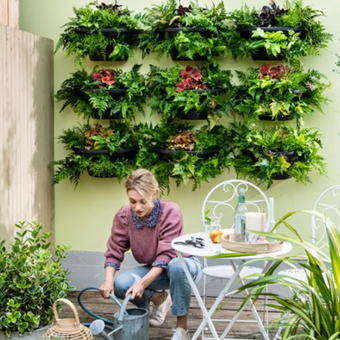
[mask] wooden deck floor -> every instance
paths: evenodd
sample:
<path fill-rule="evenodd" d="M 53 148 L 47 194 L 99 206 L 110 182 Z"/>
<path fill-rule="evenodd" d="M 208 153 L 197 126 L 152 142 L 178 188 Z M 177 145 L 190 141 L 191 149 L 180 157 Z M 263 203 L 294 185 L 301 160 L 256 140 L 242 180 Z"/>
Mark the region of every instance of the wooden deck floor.
<path fill-rule="evenodd" d="M 89 291 L 82 294 L 82 302 L 86 308 L 98 315 L 113 321 L 113 314 L 119 310 L 118 306 L 110 299 L 106 300 L 101 297 L 98 292 Z M 262 335 L 259 331 L 256 323 L 240 322 L 235 324 L 227 338 L 259 339 L 263 339 Z M 149 332 L 149 340 L 170 340 L 173 333 L 170 329 L 175 326 L 176 318 L 169 313 L 164 323 L 158 328 L 150 327 Z M 190 334 L 193 335 L 201 322 L 202 314 L 195 297 L 192 297 L 192 300 L 189 315 L 189 323 L 188 325 Z M 231 318 L 236 312 L 242 299 L 231 299 L 216 315 L 216 319 Z M 79 305 L 77 301 L 78 292 L 71 292 L 67 297 L 75 306 L 78 312 L 81 323 L 91 323 L 95 318 L 86 313 Z M 59 313 L 59 318 L 69 318 L 73 317 L 72 311 L 69 307 L 64 305 Z M 242 313 L 242 320 L 254 321 L 253 315 L 248 305 Z M 227 323 L 217 322 L 215 324 L 218 333 L 221 335 Z M 268 317 L 269 321 L 273 320 L 279 315 L 274 309 L 269 309 L 269 313 Z M 211 306 L 214 300 L 213 298 L 208 298 L 207 305 Z M 262 300 L 256 303 L 257 307 L 261 308 Z M 209 337 L 210 332 L 206 332 L 205 336 Z M 273 338 L 274 332 L 269 337 Z M 128 305 L 129 309 L 134 305 Z"/>

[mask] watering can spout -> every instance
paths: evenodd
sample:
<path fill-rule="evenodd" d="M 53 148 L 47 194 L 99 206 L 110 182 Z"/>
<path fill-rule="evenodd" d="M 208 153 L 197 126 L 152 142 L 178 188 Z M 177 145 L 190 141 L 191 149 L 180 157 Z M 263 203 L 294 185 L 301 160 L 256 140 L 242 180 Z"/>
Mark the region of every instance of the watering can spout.
<path fill-rule="evenodd" d="M 97 319 L 90 324 L 89 328 L 93 336 L 98 336 L 98 335 L 102 336 L 104 340 L 113 340 L 113 338 L 108 334 L 104 331 L 105 325 L 104 321 L 99 319 Z"/>

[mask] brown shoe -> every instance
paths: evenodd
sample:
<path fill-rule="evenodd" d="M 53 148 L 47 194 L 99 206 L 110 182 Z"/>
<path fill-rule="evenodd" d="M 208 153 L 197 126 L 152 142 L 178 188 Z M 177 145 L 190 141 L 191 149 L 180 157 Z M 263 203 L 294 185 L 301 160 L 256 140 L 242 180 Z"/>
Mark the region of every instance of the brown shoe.
<path fill-rule="evenodd" d="M 161 305 L 154 305 L 150 320 L 149 321 L 149 325 L 153 327 L 161 326 L 164 322 L 167 314 L 172 304 L 172 300 L 171 299 L 170 294 L 165 291 L 163 291 L 164 301 Z"/>

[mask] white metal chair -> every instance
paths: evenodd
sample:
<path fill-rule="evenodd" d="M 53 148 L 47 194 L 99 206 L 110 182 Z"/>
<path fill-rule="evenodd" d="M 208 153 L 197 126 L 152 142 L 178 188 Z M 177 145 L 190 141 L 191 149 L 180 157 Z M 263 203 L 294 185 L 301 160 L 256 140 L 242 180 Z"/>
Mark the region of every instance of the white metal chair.
<path fill-rule="evenodd" d="M 204 222 L 207 210 L 209 216 L 219 217 L 221 220 L 221 229 L 234 228 L 234 213 L 238 200 L 240 188 L 243 188 L 245 192 L 245 201 L 248 212 L 262 212 L 266 213 L 266 231 L 271 230 L 274 225 L 274 208 L 273 199 L 268 199 L 264 193 L 255 185 L 249 182 L 242 180 L 228 180 L 217 185 L 208 193 L 204 200 L 202 207 L 202 221 Z M 232 265 L 209 265 L 208 260 L 204 258 L 203 281 L 203 300 L 206 304 L 207 288 L 209 283 L 218 279 L 230 279 L 234 273 L 234 269 Z M 245 266 L 239 274 L 239 278 L 245 277 L 252 274 L 257 274 L 261 272 L 263 268 L 252 266 Z M 257 322 L 250 320 L 239 320 L 236 322 Z M 224 321 L 229 322 L 232 320 L 219 320 L 217 321 Z M 227 261 L 225 258 L 223 261 Z"/>

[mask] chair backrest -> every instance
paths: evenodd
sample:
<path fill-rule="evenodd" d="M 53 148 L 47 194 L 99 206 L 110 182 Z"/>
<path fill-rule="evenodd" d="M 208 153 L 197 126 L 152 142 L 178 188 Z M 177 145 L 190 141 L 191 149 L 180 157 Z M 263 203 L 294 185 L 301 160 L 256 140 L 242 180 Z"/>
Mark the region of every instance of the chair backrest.
<path fill-rule="evenodd" d="M 248 212 L 264 212 L 266 215 L 266 230 L 270 231 L 274 224 L 274 210 L 273 199 L 269 200 L 263 192 L 255 185 L 249 182 L 242 180 L 228 180 L 217 185 L 208 193 L 204 200 L 202 207 L 202 220 L 204 224 L 205 214 L 209 210 L 208 216 L 220 217 L 221 221 L 221 228 L 225 229 L 234 227 L 234 213 L 238 200 L 240 188 L 243 188 L 245 192 L 245 199 Z"/>
<path fill-rule="evenodd" d="M 336 227 L 339 232 L 340 230 L 340 185 L 336 185 L 329 188 L 322 193 L 319 197 L 315 203 L 313 210 L 317 211 L 329 217 L 332 222 Z M 325 226 L 322 219 L 312 215 L 312 242 L 316 245 L 321 249 L 327 245 L 328 241 Z"/>

